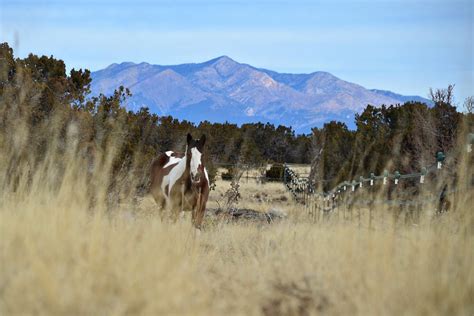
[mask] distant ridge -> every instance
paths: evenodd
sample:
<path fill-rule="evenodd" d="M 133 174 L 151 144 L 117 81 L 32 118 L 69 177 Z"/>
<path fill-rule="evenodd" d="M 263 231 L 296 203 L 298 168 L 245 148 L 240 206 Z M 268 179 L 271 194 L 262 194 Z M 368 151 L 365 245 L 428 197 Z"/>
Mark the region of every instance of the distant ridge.
<path fill-rule="evenodd" d="M 135 110 L 143 106 L 149 107 L 151 111 L 160 115 L 171 115 L 177 118 L 198 122 L 204 120 L 215 122 L 227 121 L 236 123 L 255 122 L 259 121 L 292 126 L 298 133 L 309 132 L 312 127 L 319 126 L 328 121 L 335 120 L 346 122 L 349 126 L 353 126 L 354 114 L 359 112 L 368 105 L 397 104 L 409 101 L 431 102 L 419 96 L 405 96 L 389 91 L 365 88 L 359 85 L 342 80 L 327 72 L 319 71 L 307 74 L 280 73 L 237 62 L 228 56 L 221 56 L 202 63 L 191 63 L 176 65 L 154 65 L 144 62 L 138 64 L 130 62 L 114 63 L 104 69 L 92 73 L 92 96 L 101 93 L 109 95 L 120 85 L 128 87 L 133 95 L 126 104 L 129 109 Z"/>
<path fill-rule="evenodd" d="M 401 95 L 390 91 L 384 90 L 372 89 L 369 91 L 372 91 L 380 95 L 384 95 L 405 102 L 414 101 L 419 102 L 426 103 L 431 106 L 433 102 L 431 100 L 418 96 L 407 96 Z"/>

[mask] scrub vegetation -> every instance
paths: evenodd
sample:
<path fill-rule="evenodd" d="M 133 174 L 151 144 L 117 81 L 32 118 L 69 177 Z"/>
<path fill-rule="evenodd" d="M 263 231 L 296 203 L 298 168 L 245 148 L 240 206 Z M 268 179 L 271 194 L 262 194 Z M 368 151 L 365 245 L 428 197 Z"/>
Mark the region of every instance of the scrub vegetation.
<path fill-rule="evenodd" d="M 474 234 L 473 189 L 454 196 L 449 211 L 436 215 L 428 210 L 415 222 L 400 223 L 384 205 L 376 209 L 376 220 L 370 229 L 354 218 L 331 214 L 316 222 L 309 216 L 305 206 L 296 202 L 280 182 L 263 183 L 241 179 L 238 206 L 263 211 L 276 208 L 287 214 L 285 218 L 268 224 L 250 221 L 230 221 L 224 218 L 208 216 L 199 235 L 187 218 L 174 223 L 159 215 L 156 204 L 147 194 L 147 168 L 157 149 L 152 140 L 159 140 L 159 146 L 180 145 L 167 137 L 164 128 L 138 113 L 127 113 L 119 104 L 128 92 L 120 88 L 115 95 L 86 100 L 88 71 L 79 70 L 65 75 L 64 64 L 51 58 L 31 56 L 23 60 L 14 59 L 11 50 L 3 44 L 0 77 L 0 315 L 44 314 L 49 315 L 312 315 L 472 315 L 474 311 Z M 229 182 L 217 178 L 207 207 L 216 209 L 229 187 Z M 472 177 L 472 159 L 469 155 L 453 164 L 461 177 Z M 156 130 L 156 138 L 145 137 L 150 130 Z"/>

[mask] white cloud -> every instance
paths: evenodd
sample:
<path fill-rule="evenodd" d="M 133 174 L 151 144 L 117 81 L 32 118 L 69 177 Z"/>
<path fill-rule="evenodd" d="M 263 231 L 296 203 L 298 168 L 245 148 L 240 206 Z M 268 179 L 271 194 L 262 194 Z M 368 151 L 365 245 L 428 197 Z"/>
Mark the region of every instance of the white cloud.
<path fill-rule="evenodd" d="M 245 110 L 245 114 L 250 117 L 255 116 L 255 109 L 251 107 L 247 107 Z"/>

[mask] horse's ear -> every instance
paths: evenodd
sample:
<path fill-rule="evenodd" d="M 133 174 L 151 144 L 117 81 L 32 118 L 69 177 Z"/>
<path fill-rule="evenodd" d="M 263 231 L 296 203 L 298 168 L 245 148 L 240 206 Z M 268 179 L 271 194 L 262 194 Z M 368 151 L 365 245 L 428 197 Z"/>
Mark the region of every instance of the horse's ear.
<path fill-rule="evenodd" d="M 187 143 L 189 146 L 192 140 L 193 140 L 192 136 L 189 132 L 187 135 Z"/>

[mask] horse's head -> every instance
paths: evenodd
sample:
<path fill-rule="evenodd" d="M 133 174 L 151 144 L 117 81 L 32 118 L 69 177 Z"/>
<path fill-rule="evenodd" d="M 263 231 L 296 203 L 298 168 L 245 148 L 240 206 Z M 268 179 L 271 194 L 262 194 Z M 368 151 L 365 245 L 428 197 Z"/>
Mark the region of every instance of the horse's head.
<path fill-rule="evenodd" d="M 206 139 L 205 135 L 202 135 L 200 139 L 193 139 L 191 134 L 188 133 L 187 138 L 187 148 L 186 153 L 187 161 L 189 162 L 190 172 L 191 181 L 195 183 L 199 183 L 204 173 L 204 166 L 201 160 L 204 146 Z"/>

